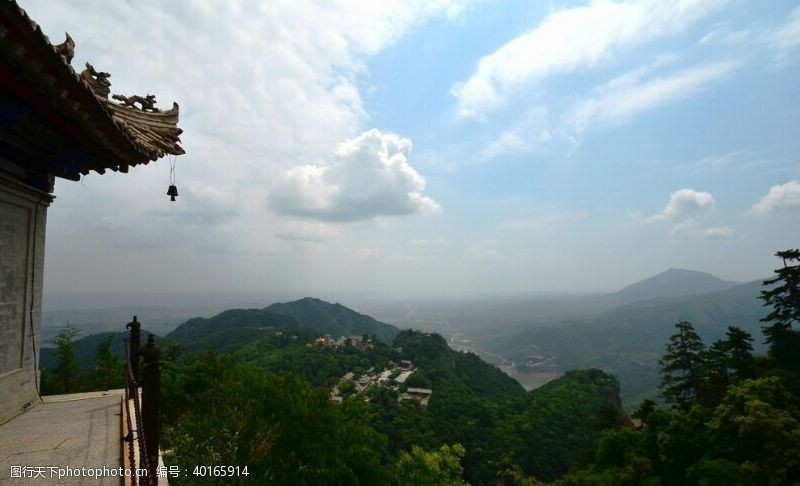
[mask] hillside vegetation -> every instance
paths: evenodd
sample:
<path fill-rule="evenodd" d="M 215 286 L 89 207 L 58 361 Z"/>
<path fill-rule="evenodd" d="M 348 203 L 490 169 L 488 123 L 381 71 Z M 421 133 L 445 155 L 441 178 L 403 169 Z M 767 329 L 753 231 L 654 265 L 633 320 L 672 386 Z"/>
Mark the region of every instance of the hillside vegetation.
<path fill-rule="evenodd" d="M 747 308 L 737 296 L 754 288 L 743 285 L 696 299 L 674 299 L 685 305 L 677 311 L 661 307 L 665 302 L 646 301 L 607 313 L 600 317 L 632 337 L 618 336 L 619 342 L 579 329 L 585 351 L 624 349 L 631 341 L 648 346 L 662 335 L 661 320 L 678 315 L 670 312 L 693 312 L 700 325 L 679 319 L 661 342 L 657 359 L 663 408 L 651 400 L 642 401 L 630 418 L 623 413 L 618 379 L 601 369 L 575 370 L 535 390 L 525 392 L 519 384 L 473 354 L 452 350 L 439 334 L 407 330 L 397 333 L 391 346 L 374 339 L 319 340 L 320 330 L 300 326 L 296 318 L 260 310 L 238 311 L 204 320 L 190 321 L 166 347 L 162 380 L 165 463 L 187 469 L 203 463 L 247 466 L 248 474 L 233 481 L 263 484 L 461 485 L 465 483 L 500 485 L 630 485 L 795 484 L 800 480 L 800 287 L 800 250 L 779 253 L 785 264 L 762 288 L 760 300 L 768 307 L 760 322 L 768 353 L 760 356 L 752 344 L 757 338 L 746 329 L 729 324 L 714 342 L 703 337 L 720 332 L 713 324 L 719 316 L 708 308 L 709 296 L 743 315 Z M 75 384 L 74 329 L 68 327 L 58 337 L 56 378 L 49 383 L 67 388 Z M 93 369 L 81 376 L 95 387 L 108 383 L 119 364 L 108 350 L 115 336 L 98 336 Z M 330 387 L 344 388 L 360 375 L 370 377 L 382 370 L 409 370 L 404 382 L 374 380 L 354 394 L 344 393 L 335 404 Z M 184 333 L 190 324 L 220 338 L 203 342 L 205 351 L 179 353 L 179 346 L 198 349 L 195 337 Z M 425 388 L 427 400 L 402 400 L 413 388 Z M 206 478 L 210 484 L 230 484 L 232 478 Z M 657 322 L 639 332 L 641 316 Z M 175 484 L 194 484 L 195 478 L 179 477 Z M 251 337 L 237 343 L 222 335 Z M 643 313 L 629 322 L 623 316 Z M 263 325 L 267 316 L 276 325 Z"/>
<path fill-rule="evenodd" d="M 659 378 L 659 359 L 665 342 L 672 332 L 674 323 L 685 320 L 693 323 L 699 335 L 705 340 L 715 340 L 723 337 L 728 326 L 735 325 L 752 334 L 760 333 L 759 319 L 764 316 L 765 310 L 758 297 L 762 287 L 759 282 L 735 286 L 726 290 L 694 296 L 646 300 L 617 307 L 584 320 L 561 321 L 556 324 L 528 329 L 489 344 L 491 349 L 518 363 L 525 363 L 531 354 L 554 356 L 560 369 L 600 368 L 618 377 L 622 388 L 622 396 L 626 406 L 634 406 L 644 399 L 656 397 Z M 763 350 L 757 342 L 756 349 Z"/>

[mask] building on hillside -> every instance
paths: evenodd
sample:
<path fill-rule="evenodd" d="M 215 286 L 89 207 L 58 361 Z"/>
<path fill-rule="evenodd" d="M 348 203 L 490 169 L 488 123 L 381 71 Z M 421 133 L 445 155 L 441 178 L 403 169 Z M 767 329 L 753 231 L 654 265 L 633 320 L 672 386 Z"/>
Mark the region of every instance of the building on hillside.
<path fill-rule="evenodd" d="M 415 388 L 411 387 L 406 390 L 406 392 L 402 393 L 398 396 L 398 402 L 402 403 L 403 401 L 412 400 L 417 400 L 421 406 L 426 407 L 432 395 L 432 390 L 423 388 Z"/>
<path fill-rule="evenodd" d="M 394 381 L 400 384 L 403 384 L 414 371 L 415 370 L 407 370 L 402 372 L 396 377 L 395 377 Z"/>
<path fill-rule="evenodd" d="M 326 336 L 319 337 L 315 339 L 314 344 L 319 347 L 331 347 L 335 345 L 335 341 L 329 336 L 331 335 L 324 335 Z"/>
<path fill-rule="evenodd" d="M 68 34 L 64 43 L 53 45 L 35 22 L 12 0 L 0 0 L 0 424 L 9 420 L 38 398 L 39 363 L 37 358 L 41 345 L 41 308 L 47 208 L 54 201 L 55 178 L 77 181 L 91 171 L 102 174 L 107 171 L 128 172 L 132 167 L 149 163 L 165 156 L 183 154 L 178 125 L 179 108 L 176 102 L 165 112 L 156 107 L 155 96 L 131 96 L 111 95 L 110 75 L 88 64 L 79 73 L 70 65 L 76 45 Z"/>

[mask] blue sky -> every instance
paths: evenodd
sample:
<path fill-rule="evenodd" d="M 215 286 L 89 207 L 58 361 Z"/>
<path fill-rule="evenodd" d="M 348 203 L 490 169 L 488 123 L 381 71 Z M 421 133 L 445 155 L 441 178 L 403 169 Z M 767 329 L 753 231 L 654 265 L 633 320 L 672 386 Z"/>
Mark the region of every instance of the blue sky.
<path fill-rule="evenodd" d="M 179 202 L 166 203 L 167 164 L 164 160 L 122 175 L 89 176 L 81 183 L 59 182 L 49 217 L 47 291 L 275 291 L 367 293 L 398 298 L 472 293 L 610 291 L 674 266 L 702 270 L 730 280 L 749 280 L 768 275 L 777 262 L 771 254 L 800 242 L 800 66 L 800 4 L 795 1 L 750 2 L 739 0 L 544 2 L 497 1 L 307 2 L 74 2 L 55 7 L 44 1 L 21 2 L 56 43 L 65 29 L 77 41 L 75 67 L 88 61 L 112 74 L 112 93 L 156 93 L 161 104 L 180 102 L 186 155 L 178 159 Z"/>

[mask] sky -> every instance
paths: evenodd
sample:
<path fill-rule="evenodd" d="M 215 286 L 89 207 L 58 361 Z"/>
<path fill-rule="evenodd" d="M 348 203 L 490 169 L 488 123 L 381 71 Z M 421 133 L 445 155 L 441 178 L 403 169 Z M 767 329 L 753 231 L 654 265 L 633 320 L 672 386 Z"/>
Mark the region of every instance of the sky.
<path fill-rule="evenodd" d="M 87 61 L 110 74 L 113 94 L 156 94 L 159 107 L 180 103 L 183 155 L 176 160 L 178 201 L 168 201 L 169 159 L 163 159 L 123 174 L 90 174 L 79 182 L 58 180 L 48 220 L 44 292 L 263 292 L 336 293 L 398 298 L 514 293 L 607 292 L 673 267 L 706 271 L 728 280 L 746 281 L 768 276 L 778 266 L 775 251 L 800 245 L 800 2 L 794 1 L 695 0 L 563 1 L 466 0 L 350 1 L 216 1 L 18 0 L 56 45 L 67 31 L 77 43 L 72 64 L 79 70 Z"/>

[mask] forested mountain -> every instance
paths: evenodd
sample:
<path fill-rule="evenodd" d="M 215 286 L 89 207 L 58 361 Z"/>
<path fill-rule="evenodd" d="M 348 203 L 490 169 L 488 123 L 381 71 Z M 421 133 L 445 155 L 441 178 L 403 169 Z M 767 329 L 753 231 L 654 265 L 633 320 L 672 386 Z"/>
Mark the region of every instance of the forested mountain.
<path fill-rule="evenodd" d="M 166 463 L 190 470 L 194 465 L 222 463 L 248 466 L 248 481 L 260 484 L 313 484 L 440 485 L 487 484 L 501 486 L 554 484 L 560 486 L 620 484 L 706 485 L 795 484 L 800 478 L 800 331 L 799 266 L 800 250 L 778 253 L 786 263 L 766 285 L 748 284 L 698 296 L 651 299 L 609 310 L 590 320 L 528 331 L 515 339 L 536 339 L 539 358 L 546 345 L 561 352 L 560 361 L 583 367 L 526 393 L 519 384 L 474 354 L 451 349 L 445 339 L 436 333 L 407 330 L 398 332 L 390 346 L 374 338 L 319 340 L 320 330 L 301 326 L 298 318 L 257 309 L 228 311 L 210 319 L 190 320 L 171 340 L 163 339 L 163 441 Z M 100 335 L 79 339 L 81 350 L 98 342 L 91 371 L 75 372 L 75 329 L 68 326 L 59 336 L 58 359 L 71 365 L 43 373 L 43 389 L 118 387 L 121 361 L 110 355 L 109 347 L 119 335 Z M 614 367 L 631 383 L 649 386 L 655 380 L 663 402 L 642 401 L 630 417 L 623 412 L 618 379 L 592 364 Z M 769 343 L 767 356 L 754 354 L 753 341 L 762 337 Z M 634 366 L 656 368 L 652 377 Z M 530 346 L 516 348 L 523 357 L 532 352 Z M 303 299 L 317 309 L 331 305 Z M 186 477 L 178 477 L 175 484 L 191 484 Z M 425 400 L 411 398 L 412 393 L 425 394 Z"/>
<path fill-rule="evenodd" d="M 315 298 L 305 298 L 293 302 L 273 304 L 263 309 L 234 309 L 225 311 L 211 318 L 196 318 L 188 320 L 167 335 L 167 339 L 177 341 L 192 350 L 202 350 L 210 346 L 221 351 L 228 350 L 254 339 L 264 330 L 302 327 L 314 330 L 320 335 L 328 334 L 335 338 L 343 336 L 373 336 L 386 343 L 390 343 L 398 331 L 395 327 L 354 311 L 340 304 L 331 304 Z"/>
<path fill-rule="evenodd" d="M 420 370 L 414 378 L 419 385 L 439 388 L 444 387 L 454 393 L 473 394 L 482 398 L 493 399 L 502 399 L 523 393 L 524 390 L 519 383 L 495 367 L 483 361 L 476 354 L 459 352 L 450 348 L 442 336 L 434 333 L 428 333 L 406 330 L 397 335 L 393 345 L 402 358 L 410 360 L 416 364 Z"/>
<path fill-rule="evenodd" d="M 720 291 L 700 295 L 647 300 L 617 307 L 587 319 L 563 321 L 553 325 L 528 329 L 489 344 L 492 349 L 519 363 L 525 363 L 531 354 L 542 356 L 553 356 L 561 369 L 599 368 L 615 375 L 621 382 L 623 401 L 628 405 L 635 405 L 643 398 L 655 398 L 658 382 L 658 359 L 663 351 L 664 342 L 672 334 L 674 323 L 683 320 L 692 322 L 700 336 L 707 340 L 716 340 L 723 336 L 728 326 L 735 325 L 754 335 L 760 335 L 760 319 L 768 313 L 757 297 L 763 288 L 759 282 L 751 282 Z M 755 349 L 763 349 L 757 341 Z"/>
<path fill-rule="evenodd" d="M 585 464 L 602 429 L 622 422 L 617 380 L 597 369 L 571 373 L 537 390 L 525 392 L 515 381 L 474 355 L 450 350 L 440 335 L 410 331 L 400 332 L 392 348 L 378 344 L 371 350 L 319 348 L 305 345 L 302 330 L 270 331 L 232 356 L 195 355 L 166 366 L 163 380 L 167 410 L 167 442 L 179 465 L 202 464 L 214 458 L 240 464 L 247 457 L 252 471 L 263 481 L 300 483 L 353 484 L 370 478 L 366 484 L 395 484 L 409 472 L 398 471 L 402 457 L 418 445 L 416 461 L 434 461 L 442 444 L 460 444 L 456 458 L 458 475 L 476 484 L 486 484 L 517 470 L 546 479 L 556 479 L 575 464 Z M 388 359 L 412 359 L 417 369 L 408 380 L 407 386 L 427 386 L 434 390 L 427 408 L 413 402 L 399 403 L 397 393 L 381 386 L 370 390 L 370 401 L 349 400 L 338 406 L 332 403 L 326 387 L 313 390 L 305 378 L 308 371 L 312 383 L 326 381 L 317 370 L 338 366 L 379 366 Z M 257 430 L 269 431 L 271 454 L 253 455 L 259 439 Z M 277 454 L 287 454 L 303 466 L 293 470 L 274 462 Z M 219 437 L 233 432 L 240 434 L 235 442 Z M 426 477 L 434 477 L 435 470 L 425 471 Z M 213 408 L 196 404 L 216 403 Z"/>
<path fill-rule="evenodd" d="M 94 361 L 95 353 L 99 345 L 110 337 L 112 340 L 109 348 L 112 355 L 120 358 L 124 358 L 124 340 L 129 337 L 129 332 L 104 332 L 77 338 L 74 342 L 76 361 L 80 370 L 90 370 L 94 365 Z M 57 365 L 56 349 L 52 347 L 41 347 L 40 367 L 44 369 L 53 368 Z M 146 342 L 147 337 L 150 332 L 145 329 L 141 330 L 142 343 Z M 161 340 L 157 335 L 156 340 Z"/>
<path fill-rule="evenodd" d="M 166 339 L 179 342 L 187 349 L 201 351 L 209 347 L 222 351 L 238 346 L 256 337 L 265 330 L 292 327 L 298 327 L 299 323 L 293 318 L 288 316 L 275 314 L 261 309 L 231 309 L 209 318 L 193 318 L 180 325 L 166 336 Z"/>
<path fill-rule="evenodd" d="M 308 297 L 287 303 L 275 303 L 263 310 L 276 314 L 290 316 L 297 320 L 302 326 L 314 329 L 324 334 L 329 334 L 333 337 L 348 336 L 375 335 L 377 339 L 387 344 L 391 344 L 398 331 L 396 327 L 380 322 L 373 318 L 355 311 L 338 303 L 332 304 L 319 299 Z"/>

